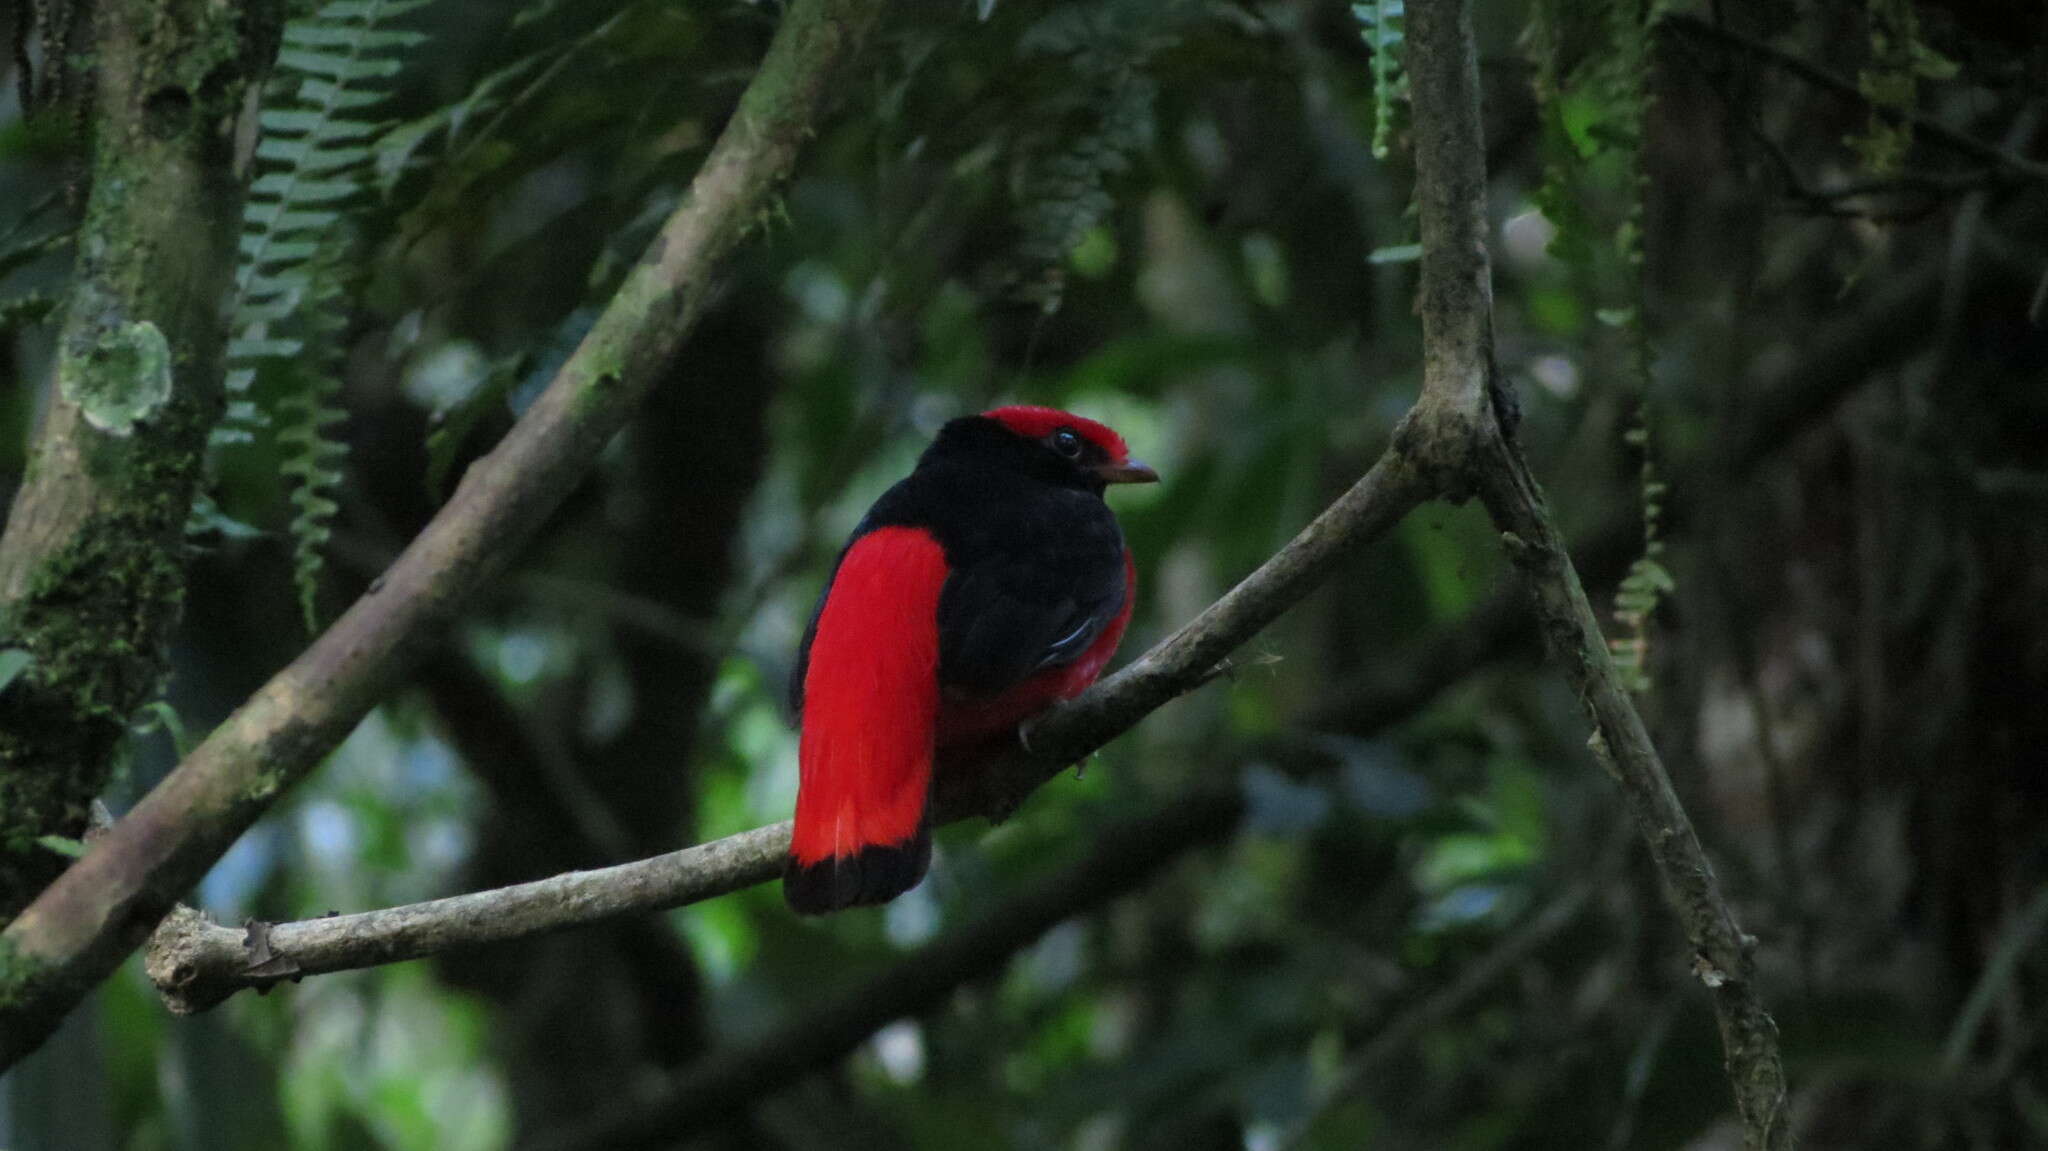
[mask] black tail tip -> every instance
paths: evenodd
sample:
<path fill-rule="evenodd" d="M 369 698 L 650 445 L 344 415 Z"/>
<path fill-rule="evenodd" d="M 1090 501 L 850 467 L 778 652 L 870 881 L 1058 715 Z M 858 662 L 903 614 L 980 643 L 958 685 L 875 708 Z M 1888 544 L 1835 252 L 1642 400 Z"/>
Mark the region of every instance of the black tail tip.
<path fill-rule="evenodd" d="M 800 915 L 819 915 L 854 907 L 885 903 L 920 883 L 928 870 L 931 854 L 930 834 L 922 828 L 912 839 L 899 844 L 870 846 L 848 855 L 835 856 L 804 866 L 792 856 L 785 859 L 783 890 L 787 904 Z"/>

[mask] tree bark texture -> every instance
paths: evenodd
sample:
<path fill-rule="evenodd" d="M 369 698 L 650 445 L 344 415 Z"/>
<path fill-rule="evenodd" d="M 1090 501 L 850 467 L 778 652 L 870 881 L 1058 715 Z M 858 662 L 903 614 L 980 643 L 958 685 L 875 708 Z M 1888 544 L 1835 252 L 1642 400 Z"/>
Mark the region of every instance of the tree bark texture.
<path fill-rule="evenodd" d="M 0 647 L 25 651 L 33 662 L 0 696 L 0 926 L 10 921 L 67 861 L 35 841 L 43 835 L 80 836 L 90 802 L 107 784 L 112 754 L 131 716 L 160 691 L 184 589 L 183 538 L 208 434 L 220 411 L 224 325 L 219 306 L 233 268 L 245 177 L 234 169 L 234 132 L 247 92 L 274 58 L 282 17 L 277 0 L 102 0 L 92 10 L 93 135 L 90 185 L 47 403 L 0 544 Z"/>

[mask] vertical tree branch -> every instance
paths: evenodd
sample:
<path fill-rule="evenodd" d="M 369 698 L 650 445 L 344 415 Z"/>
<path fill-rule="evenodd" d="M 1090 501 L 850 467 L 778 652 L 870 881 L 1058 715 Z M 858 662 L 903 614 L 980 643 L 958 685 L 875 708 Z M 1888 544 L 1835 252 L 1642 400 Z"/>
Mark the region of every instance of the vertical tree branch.
<path fill-rule="evenodd" d="M 1457 500 L 1470 492 L 1473 452 L 1483 429 L 1494 424 L 1489 402 L 1494 353 L 1484 150 L 1479 117 L 1480 87 L 1469 16 L 1462 0 L 1418 5 L 1409 10 L 1409 71 L 1414 124 L 1416 179 L 1414 195 L 1421 225 L 1420 299 L 1417 306 L 1423 327 L 1423 385 L 1421 395 L 1396 432 L 1395 448 L 1427 472 L 1438 493 Z"/>
<path fill-rule="evenodd" d="M 1712 990 L 1728 1071 L 1749 1147 L 1758 1151 L 1788 1151 L 1793 1145 L 1776 1027 L 1753 987 L 1752 939 L 1740 932 L 1697 836 L 1610 658 L 1599 624 L 1512 434 L 1512 421 L 1496 388 L 1484 233 L 1485 195 L 1474 40 L 1464 0 L 1418 0 L 1410 6 L 1409 68 L 1414 91 L 1426 352 L 1425 393 L 1410 422 L 1446 412 L 1463 421 L 1483 386 L 1491 401 L 1478 412 L 1465 484 L 1480 494 L 1529 590 L 1545 642 L 1575 688 L 1594 728 L 1589 743 L 1596 757 L 1616 780 L 1693 950 L 1695 974 Z"/>
<path fill-rule="evenodd" d="M 0 934 L 0 1070 L 38 1044 L 73 1005 L 139 943 L 174 902 L 279 795 L 319 763 L 453 619 L 468 598 L 500 569 L 562 500 L 668 367 L 706 302 L 716 267 L 761 216 L 778 182 L 788 175 L 834 80 L 880 12 L 881 0 L 794 0 L 737 109 L 679 205 L 578 348 L 501 444 L 467 471 L 454 497 L 363 598 L 291 665 L 279 673 Z"/>
<path fill-rule="evenodd" d="M 225 4 L 212 0 L 100 0 L 92 17 L 95 102 L 92 180 L 47 405 L 0 544 L 0 647 L 26 650 L 34 663 L 0 698 L 0 923 L 5 923 L 59 872 L 63 859 L 34 844 L 42 834 L 80 835 L 90 800 L 106 787 L 112 752 L 129 718 L 160 689 L 183 592 L 183 536 L 208 432 L 218 416 L 224 329 L 218 306 L 232 269 L 245 182 L 234 170 L 233 133 L 245 90 L 269 68 L 281 19 L 277 0 Z"/>

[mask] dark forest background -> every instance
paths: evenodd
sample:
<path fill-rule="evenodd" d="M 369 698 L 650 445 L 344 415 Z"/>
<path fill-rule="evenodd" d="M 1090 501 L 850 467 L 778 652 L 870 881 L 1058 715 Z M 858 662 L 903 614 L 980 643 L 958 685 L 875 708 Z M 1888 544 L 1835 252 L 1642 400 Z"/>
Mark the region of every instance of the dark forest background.
<path fill-rule="evenodd" d="M 1544 665 L 1481 511 L 1428 504 L 1252 645 L 1230 678 L 1171 705 L 993 830 L 978 820 L 943 830 L 931 879 L 889 908 L 800 922 L 770 885 L 663 915 L 290 986 L 188 1019 L 167 1014 L 134 961 L 0 1085 L 5 1151 L 491 1149 L 539 1141 L 774 1040 L 764 1072 L 717 1101 L 689 1146 L 787 1148 L 1719 1148 L 1739 1145 L 1709 1006 L 1564 682 Z M 1758 950 L 1807 1148 L 1996 1148 L 2048 1143 L 2048 171 L 2048 9 L 2001 0 L 1477 2 L 1500 358 L 1521 399 L 1523 441 L 1640 686 L 1639 704 Z M 782 688 L 809 607 L 845 532 L 945 419 L 1009 400 L 1063 405 L 1117 427 L 1166 482 L 1112 495 L 1141 573 L 1129 654 L 1170 633 L 1273 551 L 1369 465 L 1419 388 L 1414 221 L 1396 3 L 926 0 L 894 5 L 775 206 L 740 250 L 672 378 L 445 647 L 215 868 L 193 899 L 223 923 L 363 910 L 666 851 L 787 817 L 796 771 Z M 553 372 L 689 181 L 775 28 L 776 6 L 735 0 L 392 4 L 364 75 L 356 191 L 330 209 L 303 355 L 253 353 L 190 535 L 191 578 L 165 703 L 140 717 L 108 803 L 120 812 L 288 658 L 380 571 Z M 0 495 L 12 495 L 46 384 L 85 170 L 59 49 L 11 8 L 0 33 L 23 44 L 0 100 Z M 802 1021 L 876 979 L 926 979 L 918 1009 L 838 1054 L 807 1052 Z M 1047 922 L 942 972 L 926 958 L 988 918 Z M 1175 817 L 1219 786 L 1245 797 L 1239 822 Z"/>

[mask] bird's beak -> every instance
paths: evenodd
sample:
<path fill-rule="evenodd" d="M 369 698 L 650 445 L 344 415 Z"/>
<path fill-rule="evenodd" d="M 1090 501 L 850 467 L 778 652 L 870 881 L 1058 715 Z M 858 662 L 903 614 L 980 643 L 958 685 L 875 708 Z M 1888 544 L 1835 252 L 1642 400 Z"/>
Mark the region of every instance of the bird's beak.
<path fill-rule="evenodd" d="M 1126 460 L 1120 463 L 1111 463 L 1102 465 L 1094 469 L 1097 476 L 1106 484 L 1154 483 L 1159 481 L 1159 475 L 1149 466 L 1138 460 Z"/>

